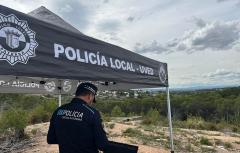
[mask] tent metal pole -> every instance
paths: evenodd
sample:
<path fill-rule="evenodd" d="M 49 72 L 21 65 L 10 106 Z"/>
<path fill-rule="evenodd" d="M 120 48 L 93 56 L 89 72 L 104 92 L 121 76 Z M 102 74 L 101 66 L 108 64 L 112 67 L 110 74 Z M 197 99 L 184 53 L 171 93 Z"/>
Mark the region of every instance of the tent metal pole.
<path fill-rule="evenodd" d="M 59 108 L 62 104 L 62 98 L 61 93 L 59 93 L 58 98 Z"/>
<path fill-rule="evenodd" d="M 62 104 L 62 97 L 61 93 L 62 87 L 62 81 L 61 80 L 57 81 L 59 82 L 59 86 L 58 89 L 59 93 L 58 98 L 59 108 Z"/>
<path fill-rule="evenodd" d="M 170 137 L 170 141 L 171 153 L 174 153 L 174 151 L 173 138 L 172 125 L 171 110 L 170 100 L 170 96 L 169 87 L 166 87 L 167 97 L 167 101 L 168 113 L 169 127 Z"/>

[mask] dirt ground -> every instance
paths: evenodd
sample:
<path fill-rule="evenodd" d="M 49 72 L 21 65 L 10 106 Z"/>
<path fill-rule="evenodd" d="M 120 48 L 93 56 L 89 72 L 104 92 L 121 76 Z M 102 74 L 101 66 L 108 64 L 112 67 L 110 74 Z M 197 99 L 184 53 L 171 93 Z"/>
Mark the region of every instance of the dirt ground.
<path fill-rule="evenodd" d="M 170 153 L 169 146 L 168 128 L 160 127 L 143 127 L 138 121 L 126 122 L 116 121 L 112 121 L 105 124 L 105 129 L 108 134 L 108 138 L 113 141 L 125 143 L 139 146 L 138 153 Z M 190 129 L 174 129 L 174 142 L 175 152 L 179 153 L 198 152 L 204 152 L 230 153 L 240 153 L 240 134 L 234 133 L 226 133 L 215 131 L 194 130 Z M 28 126 L 25 131 L 30 137 L 30 141 L 18 148 L 11 152 L 18 153 L 58 153 L 58 145 L 47 145 L 46 139 L 49 123 L 42 123 Z M 124 131 L 130 128 L 134 130 L 141 131 L 141 135 L 144 137 L 138 137 L 139 133 L 134 137 L 124 135 Z M 205 145 L 200 143 L 200 140 L 202 137 L 207 138 L 211 143 L 211 145 Z"/>
<path fill-rule="evenodd" d="M 41 124 L 37 124 L 29 126 L 26 129 L 27 133 L 31 133 L 31 132 L 33 129 L 37 130 L 36 135 L 31 138 L 35 141 L 32 147 L 26 148 L 23 150 L 22 151 L 22 152 L 27 153 L 39 152 L 40 153 L 58 153 L 58 146 L 56 145 L 48 145 L 46 141 L 46 137 L 48 129 L 49 123 L 45 123 Z M 138 153 L 167 153 L 170 152 L 161 148 L 148 146 L 146 145 L 132 144 L 134 145 L 138 145 L 139 147 Z M 121 134 L 121 131 L 123 131 L 130 127 L 134 128 L 136 126 L 127 125 L 118 123 L 117 122 L 115 126 L 112 130 L 112 132 L 116 132 L 116 134 Z M 110 140 L 112 140 L 118 142 L 126 143 L 130 144 L 132 143 L 129 143 L 127 138 L 121 137 L 116 137 Z"/>

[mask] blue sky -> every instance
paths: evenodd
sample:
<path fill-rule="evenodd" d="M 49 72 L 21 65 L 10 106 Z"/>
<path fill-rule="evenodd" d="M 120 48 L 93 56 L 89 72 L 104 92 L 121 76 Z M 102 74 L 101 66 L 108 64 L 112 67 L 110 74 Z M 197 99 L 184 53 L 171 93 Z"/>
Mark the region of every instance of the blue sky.
<path fill-rule="evenodd" d="M 82 0 L 1 0 L 0 4 L 18 10 L 22 12 L 27 13 L 43 5 L 60 16 L 85 34 L 114 44 L 156 60 L 168 63 L 169 69 L 169 78 L 170 86 L 175 87 L 212 86 L 240 86 L 240 0 L 203 0 L 199 1 L 195 0 L 127 0 L 92 0 L 90 1 Z"/>

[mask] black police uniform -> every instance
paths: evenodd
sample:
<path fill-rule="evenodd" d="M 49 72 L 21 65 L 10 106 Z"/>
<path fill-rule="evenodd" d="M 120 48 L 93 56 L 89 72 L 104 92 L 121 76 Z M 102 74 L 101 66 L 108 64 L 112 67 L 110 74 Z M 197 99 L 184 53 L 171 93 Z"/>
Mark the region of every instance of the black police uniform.
<path fill-rule="evenodd" d="M 49 132 L 48 130 L 47 141 L 50 144 L 58 144 L 60 153 L 98 153 L 98 150 L 104 150 L 107 148 L 108 142 L 105 131 L 102 126 L 102 122 L 100 114 L 97 110 L 90 106 L 84 101 L 78 98 L 74 98 L 71 102 L 60 107 L 54 112 L 52 117 L 50 121 Z"/>

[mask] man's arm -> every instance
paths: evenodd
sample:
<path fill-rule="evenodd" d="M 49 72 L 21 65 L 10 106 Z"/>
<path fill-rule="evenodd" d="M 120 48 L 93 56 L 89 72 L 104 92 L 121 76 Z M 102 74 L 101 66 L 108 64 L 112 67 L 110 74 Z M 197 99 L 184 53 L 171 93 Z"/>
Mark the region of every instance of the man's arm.
<path fill-rule="evenodd" d="M 56 137 L 55 129 L 54 125 L 55 119 L 56 111 L 55 111 L 52 116 L 52 118 L 51 118 L 48 132 L 47 137 L 47 143 L 50 144 L 58 144 Z"/>
<path fill-rule="evenodd" d="M 95 142 L 97 146 L 98 149 L 102 151 L 106 150 L 108 145 L 108 140 L 106 134 L 106 133 L 103 128 L 102 124 L 102 120 L 99 112 L 97 110 L 94 115 L 94 132 Z"/>

